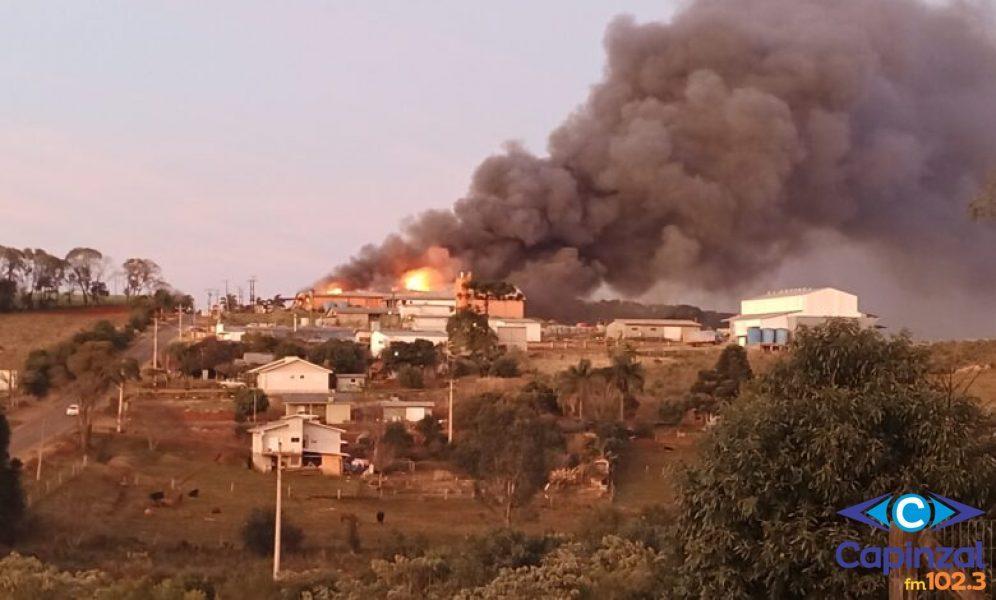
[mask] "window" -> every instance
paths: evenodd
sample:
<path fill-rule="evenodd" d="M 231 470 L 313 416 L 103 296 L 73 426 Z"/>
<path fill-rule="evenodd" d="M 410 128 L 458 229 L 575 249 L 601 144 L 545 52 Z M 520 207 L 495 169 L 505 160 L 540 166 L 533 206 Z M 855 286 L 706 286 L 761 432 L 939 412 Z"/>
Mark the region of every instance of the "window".
<path fill-rule="evenodd" d="M 300 438 L 298 437 L 292 437 L 291 440 L 292 443 L 295 443 L 300 442 Z"/>

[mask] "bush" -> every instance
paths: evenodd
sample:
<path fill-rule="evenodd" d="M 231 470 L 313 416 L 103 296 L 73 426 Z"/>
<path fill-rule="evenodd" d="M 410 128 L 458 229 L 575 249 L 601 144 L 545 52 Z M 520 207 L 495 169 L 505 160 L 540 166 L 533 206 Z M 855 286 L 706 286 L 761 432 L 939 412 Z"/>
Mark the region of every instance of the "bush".
<path fill-rule="evenodd" d="M 411 389 L 420 389 L 425 387 L 422 369 L 411 365 L 403 365 L 397 372 L 398 381 L 401 386 Z"/>
<path fill-rule="evenodd" d="M 514 357 L 507 355 L 503 355 L 493 361 L 490 368 L 490 374 L 495 377 L 506 378 L 516 377 L 520 374 L 518 362 Z"/>
<path fill-rule="evenodd" d="M 465 358 L 457 358 L 454 362 L 452 368 L 452 376 L 455 378 L 470 376 L 479 375 L 481 371 L 480 365 L 476 361 Z"/>
<path fill-rule="evenodd" d="M 253 509 L 242 528 L 242 537 L 247 549 L 260 556 L 271 556 L 273 551 L 275 524 L 275 511 L 268 509 Z M 299 550 L 304 539 L 304 535 L 301 529 L 291 524 L 286 518 L 282 519 L 281 530 L 281 550 L 287 552 L 295 552 Z"/>

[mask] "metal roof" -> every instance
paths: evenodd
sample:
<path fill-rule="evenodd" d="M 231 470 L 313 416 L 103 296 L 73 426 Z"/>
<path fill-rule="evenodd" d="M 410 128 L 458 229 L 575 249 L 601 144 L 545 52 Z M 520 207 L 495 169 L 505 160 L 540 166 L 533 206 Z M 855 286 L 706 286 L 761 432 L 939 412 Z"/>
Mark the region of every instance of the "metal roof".
<path fill-rule="evenodd" d="M 613 323 L 622 323 L 628 325 L 642 325 L 665 326 L 670 326 L 701 327 L 702 325 L 695 321 L 684 319 L 621 319 L 614 319 Z"/>
<path fill-rule="evenodd" d="M 737 320 L 760 319 L 772 318 L 789 315 L 800 313 L 800 310 L 795 310 L 791 311 L 787 311 L 771 313 L 751 314 L 748 315 L 738 314 L 721 321 L 725 322 L 732 322 Z"/>

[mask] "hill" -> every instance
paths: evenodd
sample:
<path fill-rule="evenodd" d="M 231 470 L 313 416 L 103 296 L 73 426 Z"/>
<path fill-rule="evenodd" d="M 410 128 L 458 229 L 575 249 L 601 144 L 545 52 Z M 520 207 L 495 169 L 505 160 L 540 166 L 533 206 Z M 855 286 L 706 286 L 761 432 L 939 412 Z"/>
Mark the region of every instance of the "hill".
<path fill-rule="evenodd" d="M 114 306 L 101 306 L 66 308 L 25 312 L 0 314 L 0 369 L 22 369 L 26 358 L 32 350 L 52 345 L 101 320 L 108 320 L 117 325 L 125 323 L 129 315 L 127 306 L 118 305 Z"/>

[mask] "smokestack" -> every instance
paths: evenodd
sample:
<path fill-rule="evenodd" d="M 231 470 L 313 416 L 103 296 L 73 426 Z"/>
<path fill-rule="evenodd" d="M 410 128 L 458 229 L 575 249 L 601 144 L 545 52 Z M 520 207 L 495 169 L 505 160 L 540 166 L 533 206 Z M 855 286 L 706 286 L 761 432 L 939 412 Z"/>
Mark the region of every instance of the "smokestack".
<path fill-rule="evenodd" d="M 586 296 L 603 284 L 632 297 L 663 281 L 711 291 L 743 287 L 809 249 L 816 234 L 830 232 L 856 243 L 876 245 L 906 277 L 960 277 L 991 289 L 996 277 L 993 228 L 968 220 L 967 205 L 996 161 L 996 50 L 984 24 L 992 22 L 963 3 L 937 8 L 918 0 L 698 0 L 668 23 L 638 24 L 626 16 L 611 22 L 605 36 L 605 78 L 593 87 L 587 100 L 550 136 L 547 156 L 536 156 L 513 143 L 478 166 L 467 194 L 450 210 L 424 212 L 378 246 L 366 246 L 332 276 L 362 288 L 416 265 L 431 248 L 445 249 L 452 264 L 487 279 L 507 278 L 525 291 L 532 304 L 554 303 L 566 296 Z M 923 255 L 955 262 L 959 268 L 924 266 Z"/>

